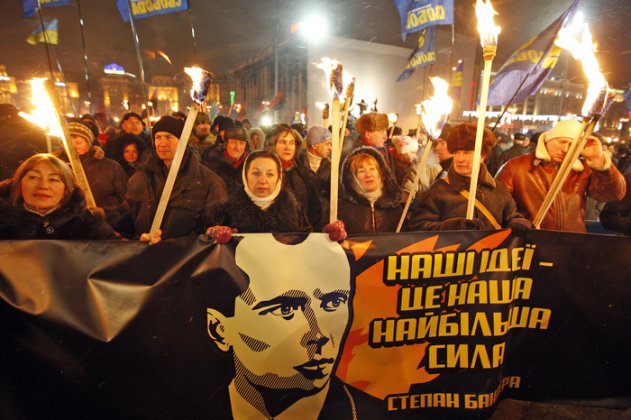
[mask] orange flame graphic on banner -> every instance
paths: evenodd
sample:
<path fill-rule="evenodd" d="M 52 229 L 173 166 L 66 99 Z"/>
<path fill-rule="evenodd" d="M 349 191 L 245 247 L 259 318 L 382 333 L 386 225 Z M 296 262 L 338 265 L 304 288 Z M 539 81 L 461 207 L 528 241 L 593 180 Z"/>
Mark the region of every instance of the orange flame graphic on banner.
<path fill-rule="evenodd" d="M 368 343 L 370 322 L 377 318 L 399 317 L 396 309 L 399 286 L 386 286 L 383 282 L 384 261 L 382 260 L 361 273 L 356 279 L 356 289 L 353 301 L 353 320 L 336 373 L 337 376 L 345 382 L 378 398 L 384 399 L 386 395 L 408 393 L 411 385 L 430 382 L 437 378 L 440 374 L 429 374 L 424 367 L 419 367 L 428 343 L 424 343 L 401 346 L 373 348 Z M 436 235 L 401 249 L 396 253 L 448 252 L 456 251 L 462 244 L 454 244 L 435 249 L 440 235 Z M 485 249 L 496 249 L 510 234 L 511 230 L 502 230 L 486 236 L 468 247 L 467 250 L 479 251 Z M 364 251 L 369 243 L 354 244 L 347 241 L 346 245 L 358 255 L 365 254 L 354 249 L 358 245 Z"/>

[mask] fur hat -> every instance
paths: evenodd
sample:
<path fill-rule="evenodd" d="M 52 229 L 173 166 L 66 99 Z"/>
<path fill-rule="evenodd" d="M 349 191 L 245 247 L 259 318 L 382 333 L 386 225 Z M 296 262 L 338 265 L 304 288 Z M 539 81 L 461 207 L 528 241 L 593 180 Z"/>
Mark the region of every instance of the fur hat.
<path fill-rule="evenodd" d="M 574 140 L 578 136 L 581 125 L 578 121 L 574 120 L 562 120 L 557 123 L 550 131 L 545 132 L 541 135 L 540 140 L 544 139 L 544 143 L 556 138 L 569 138 Z"/>
<path fill-rule="evenodd" d="M 383 114 L 374 112 L 370 112 L 361 115 L 356 123 L 356 131 L 360 134 L 370 131 L 375 131 L 386 130 L 389 125 L 387 114 Z"/>
<path fill-rule="evenodd" d="M 226 141 L 232 139 L 234 139 L 246 142 L 248 141 L 248 138 L 247 133 L 245 129 L 241 127 L 233 127 L 235 128 L 230 128 L 226 129 L 224 136 L 224 137 Z"/>
<path fill-rule="evenodd" d="M 94 141 L 94 135 L 92 131 L 89 127 L 82 123 L 78 122 L 68 122 L 68 129 L 70 134 L 84 138 L 91 147 Z"/>
<path fill-rule="evenodd" d="M 154 140 L 156 133 L 161 132 L 167 132 L 179 138 L 181 136 L 184 126 L 184 122 L 180 119 L 170 116 L 164 116 L 157 121 L 153 127 L 152 132 Z"/>
<path fill-rule="evenodd" d="M 448 151 L 453 154 L 458 150 L 471 151 L 475 149 L 475 145 L 477 128 L 477 124 L 466 123 L 454 126 L 450 131 L 446 139 Z M 481 155 L 487 156 L 496 143 L 496 138 L 492 131 L 485 127 L 483 133 Z"/>
<path fill-rule="evenodd" d="M 332 135 L 330 131 L 324 127 L 315 125 L 309 129 L 305 138 L 308 147 L 314 145 L 324 142 L 332 140 Z"/>

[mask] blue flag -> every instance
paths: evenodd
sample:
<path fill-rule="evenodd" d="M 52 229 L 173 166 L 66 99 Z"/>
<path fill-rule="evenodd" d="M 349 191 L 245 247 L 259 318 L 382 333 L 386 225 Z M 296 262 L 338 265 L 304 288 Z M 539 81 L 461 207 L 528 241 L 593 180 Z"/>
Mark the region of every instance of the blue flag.
<path fill-rule="evenodd" d="M 134 20 L 146 18 L 161 14 L 183 11 L 188 9 L 188 0 L 129 0 L 118 0 L 117 3 L 118 8 L 123 21 L 127 22 L 130 20 L 129 13 L 129 4 L 131 4 L 132 13 Z"/>
<path fill-rule="evenodd" d="M 44 23 L 44 31 L 40 26 L 35 30 L 28 36 L 26 40 L 28 44 L 35 45 L 38 43 L 47 43 L 53 45 L 58 45 L 58 20 L 56 18 L 52 20 Z"/>
<path fill-rule="evenodd" d="M 534 94 L 540 87 L 555 67 L 562 49 L 554 45 L 554 41 L 562 27 L 571 20 L 578 6 L 578 0 L 574 0 L 571 6 L 556 20 L 541 33 L 520 47 L 507 61 L 498 72 L 492 82 L 489 89 L 488 105 L 507 105 L 515 95 L 513 102 L 518 103 L 522 102 L 529 96 Z"/>
<path fill-rule="evenodd" d="M 454 7 L 453 0 L 393 0 L 400 14 L 402 37 L 405 42 L 406 34 L 417 32 L 434 25 L 448 25 L 453 23 Z"/>
<path fill-rule="evenodd" d="M 435 37 L 436 30 L 434 26 L 432 26 L 425 29 L 421 32 L 417 46 L 412 52 L 408 59 L 408 62 L 400 76 L 398 77 L 397 81 L 402 81 L 408 79 L 413 73 L 415 69 L 436 62 Z"/>
<path fill-rule="evenodd" d="M 38 0 L 22 0 L 23 12 L 23 18 L 31 18 L 35 16 L 37 10 L 38 4 Z M 55 7 L 64 6 L 70 4 L 72 0 L 40 0 L 39 2 L 42 7 Z"/>

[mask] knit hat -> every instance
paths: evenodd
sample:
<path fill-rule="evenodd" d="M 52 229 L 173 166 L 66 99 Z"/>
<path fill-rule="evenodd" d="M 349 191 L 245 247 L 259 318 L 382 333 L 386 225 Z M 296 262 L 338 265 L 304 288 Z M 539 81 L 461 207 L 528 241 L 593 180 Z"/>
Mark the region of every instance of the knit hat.
<path fill-rule="evenodd" d="M 181 136 L 184 126 L 184 122 L 180 119 L 170 116 L 163 116 L 153 127 L 152 132 L 154 140 L 156 133 L 161 132 L 167 132 L 179 138 Z"/>
<path fill-rule="evenodd" d="M 245 129 L 241 127 L 236 127 L 234 128 L 230 128 L 226 129 L 224 136 L 224 138 L 226 141 L 231 139 L 236 140 L 247 142 L 248 138 L 247 133 Z"/>
<path fill-rule="evenodd" d="M 91 129 L 87 126 L 79 122 L 68 122 L 68 129 L 70 134 L 84 138 L 88 143 L 90 145 L 92 145 L 94 140 L 94 135 Z"/>
<path fill-rule="evenodd" d="M 230 118 L 226 117 L 221 120 L 220 121 L 218 127 L 218 132 L 229 129 L 230 128 L 235 128 L 236 126 L 235 122 Z"/>
<path fill-rule="evenodd" d="M 393 142 L 399 154 L 413 153 L 417 152 L 419 148 L 418 141 L 414 138 L 410 136 L 396 136 L 393 138 Z"/>
<path fill-rule="evenodd" d="M 557 123 L 552 129 L 542 134 L 544 142 L 557 138 L 569 138 L 574 139 L 578 136 L 581 126 L 579 122 L 575 120 L 562 120 Z"/>
<path fill-rule="evenodd" d="M 448 151 L 453 154 L 458 150 L 471 151 L 475 149 L 475 144 L 477 128 L 476 124 L 468 123 L 453 126 L 446 139 Z M 483 133 L 481 155 L 488 155 L 493 147 L 496 143 L 496 138 L 492 131 L 485 127 Z"/>
<path fill-rule="evenodd" d="M 305 139 L 308 147 L 317 144 L 331 140 L 332 138 L 331 132 L 324 127 L 315 125 L 311 127 L 308 131 Z"/>
<path fill-rule="evenodd" d="M 376 131 L 385 130 L 388 128 L 389 124 L 388 118 L 386 114 L 371 112 L 360 115 L 356 123 L 356 131 L 361 134 L 370 131 Z"/>

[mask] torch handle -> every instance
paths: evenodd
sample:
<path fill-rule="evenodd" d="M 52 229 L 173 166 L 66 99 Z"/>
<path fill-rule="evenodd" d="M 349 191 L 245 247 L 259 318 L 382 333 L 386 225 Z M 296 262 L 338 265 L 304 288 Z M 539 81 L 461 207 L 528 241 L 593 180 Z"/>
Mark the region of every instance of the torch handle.
<path fill-rule="evenodd" d="M 164 188 L 161 195 L 149 233 L 151 241 L 156 233 L 161 226 L 179 170 L 181 165 L 196 118 L 199 111 L 198 105 L 194 104 L 189 111 L 178 144 L 175 154 L 168 173 Z"/>
<path fill-rule="evenodd" d="M 408 196 L 401 216 L 396 230 L 396 234 L 400 232 L 402 227 L 413 198 L 416 194 L 418 190 L 418 185 L 421 173 L 425 165 L 431 149 L 431 141 L 428 136 L 422 156 L 420 160 L 416 166 L 416 172 L 413 183 L 413 188 L 410 192 Z"/>
<path fill-rule="evenodd" d="M 342 123 L 339 129 L 340 133 L 339 142 L 339 151 L 338 149 L 339 159 L 337 160 L 341 160 L 341 155 L 343 150 L 343 146 L 345 137 L 345 133 L 350 107 L 352 104 L 353 97 L 346 97 L 345 103 L 343 111 Z"/>
<path fill-rule="evenodd" d="M 341 120 L 340 103 L 339 99 L 335 97 L 332 103 L 332 133 L 331 174 L 330 197 L 330 212 L 329 216 L 330 224 L 337 220 L 338 202 L 339 174 L 339 170 L 341 154 L 340 133 L 339 129 Z"/>
<path fill-rule="evenodd" d="M 473 160 L 468 203 L 467 207 L 466 218 L 470 220 L 473 219 L 479 174 L 481 159 L 481 154 L 488 96 L 492 63 L 492 59 L 485 59 L 482 88 L 480 98 L 480 104 L 478 110 L 478 118 Z"/>
<path fill-rule="evenodd" d="M 591 134 L 595 126 L 596 121 L 585 118 L 582 123 L 577 137 L 572 143 L 566 154 L 562 163 L 536 215 L 533 221 L 535 228 L 539 229 L 543 220 L 568 177 L 573 163 L 580 155 L 583 150 L 587 139 Z"/>
<path fill-rule="evenodd" d="M 60 111 L 60 105 L 58 96 L 53 84 L 50 80 L 46 80 L 45 87 L 47 92 L 54 106 L 57 119 L 62 131 L 62 141 L 77 183 L 79 187 L 84 192 L 87 208 L 95 208 L 96 206 L 95 200 L 90 188 L 87 178 L 79 157 L 71 141 L 71 137 L 65 120 Z"/>

